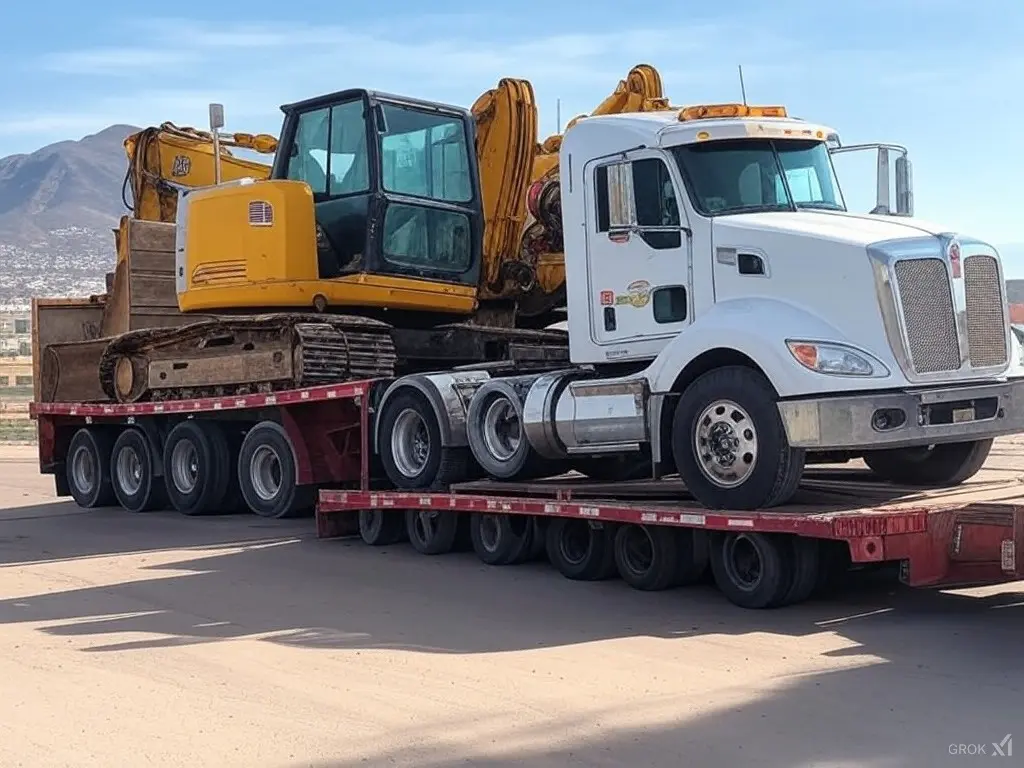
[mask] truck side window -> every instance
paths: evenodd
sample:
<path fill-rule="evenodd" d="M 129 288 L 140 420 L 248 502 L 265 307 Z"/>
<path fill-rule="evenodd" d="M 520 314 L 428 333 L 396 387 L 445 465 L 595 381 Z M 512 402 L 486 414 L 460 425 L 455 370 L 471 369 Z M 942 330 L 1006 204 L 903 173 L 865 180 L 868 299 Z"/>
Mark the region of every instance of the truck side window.
<path fill-rule="evenodd" d="M 678 227 L 681 223 L 677 198 L 667 165 L 659 158 L 645 158 L 631 162 L 635 216 L 638 227 Z M 599 166 L 595 171 L 595 194 L 597 206 L 597 232 L 608 232 L 610 227 L 608 176 L 608 166 Z"/>

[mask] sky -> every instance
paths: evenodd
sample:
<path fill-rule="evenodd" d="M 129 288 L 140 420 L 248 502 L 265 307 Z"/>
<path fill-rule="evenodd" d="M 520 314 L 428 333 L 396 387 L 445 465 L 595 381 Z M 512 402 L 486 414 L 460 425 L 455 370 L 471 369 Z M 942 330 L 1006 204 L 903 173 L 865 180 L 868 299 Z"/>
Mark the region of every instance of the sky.
<path fill-rule="evenodd" d="M 1024 277 L 1024 234 L 1016 228 L 1024 163 L 1022 82 L 1024 75 L 1024 4 L 1017 0 L 864 0 L 842 5 L 806 0 L 730 0 L 721 4 L 649 0 L 634 12 L 624 0 L 518 0 L 514 3 L 439 0 L 429 3 L 388 0 L 352 4 L 337 0 L 248 0 L 244 3 L 149 4 L 116 0 L 5 2 L 5 38 L 0 55 L 0 157 L 83 136 L 115 123 L 206 125 L 208 102 L 224 103 L 228 130 L 279 133 L 280 104 L 357 85 L 468 106 L 503 76 L 526 77 L 534 83 L 544 136 L 556 131 L 559 100 L 563 122 L 594 107 L 637 62 L 657 66 L 673 105 L 730 102 L 741 98 L 737 67 L 742 64 L 748 102 L 785 105 L 790 114 L 836 128 L 845 144 L 882 141 L 906 145 L 913 160 L 916 215 L 1004 247 L 1008 277 Z M 837 158 L 837 170 L 850 209 L 867 211 L 874 203 L 873 157 Z"/>

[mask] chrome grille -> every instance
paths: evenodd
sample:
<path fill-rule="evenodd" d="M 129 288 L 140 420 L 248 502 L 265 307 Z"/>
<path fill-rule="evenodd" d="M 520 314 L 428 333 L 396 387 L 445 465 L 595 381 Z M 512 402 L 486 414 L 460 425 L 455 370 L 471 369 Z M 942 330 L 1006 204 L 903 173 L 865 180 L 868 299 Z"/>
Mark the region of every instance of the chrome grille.
<path fill-rule="evenodd" d="M 900 260 L 894 266 L 912 364 L 917 373 L 929 373 L 958 370 L 961 364 L 958 338 L 947 269 L 944 260 L 932 258 Z"/>
<path fill-rule="evenodd" d="M 965 258 L 963 268 L 966 309 L 967 338 L 970 362 L 973 367 L 1001 366 L 1006 363 L 1008 355 L 1007 347 L 1004 308 L 997 261 L 994 257 L 986 255 L 975 255 Z"/>

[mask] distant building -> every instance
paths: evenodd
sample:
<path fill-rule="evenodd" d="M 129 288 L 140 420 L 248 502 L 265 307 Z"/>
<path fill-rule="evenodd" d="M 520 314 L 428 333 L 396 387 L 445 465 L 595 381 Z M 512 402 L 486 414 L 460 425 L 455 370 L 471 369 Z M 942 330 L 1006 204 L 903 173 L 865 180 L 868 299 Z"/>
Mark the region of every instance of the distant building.
<path fill-rule="evenodd" d="M 31 314 L 27 311 L 0 311 L 0 411 L 4 410 L 4 405 L 14 401 L 23 401 L 31 399 L 33 392 L 33 374 L 31 336 Z"/>

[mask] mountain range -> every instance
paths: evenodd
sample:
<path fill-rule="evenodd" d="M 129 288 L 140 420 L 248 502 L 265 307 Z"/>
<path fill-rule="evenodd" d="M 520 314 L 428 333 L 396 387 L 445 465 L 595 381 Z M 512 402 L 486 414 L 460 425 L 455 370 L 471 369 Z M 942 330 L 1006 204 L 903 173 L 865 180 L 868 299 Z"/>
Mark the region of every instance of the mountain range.
<path fill-rule="evenodd" d="M 26 304 L 32 295 L 69 296 L 102 292 L 105 274 L 114 264 L 114 238 L 111 232 L 126 209 L 122 199 L 122 186 L 127 168 L 123 139 L 139 129 L 128 125 L 115 125 L 77 141 L 64 141 L 44 147 L 36 152 L 0 158 L 0 305 Z"/>

